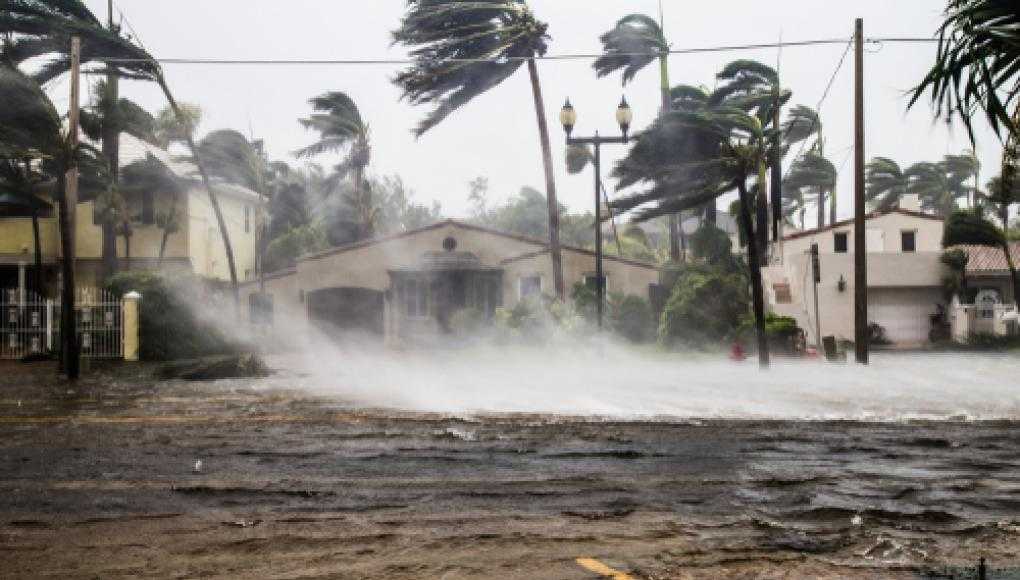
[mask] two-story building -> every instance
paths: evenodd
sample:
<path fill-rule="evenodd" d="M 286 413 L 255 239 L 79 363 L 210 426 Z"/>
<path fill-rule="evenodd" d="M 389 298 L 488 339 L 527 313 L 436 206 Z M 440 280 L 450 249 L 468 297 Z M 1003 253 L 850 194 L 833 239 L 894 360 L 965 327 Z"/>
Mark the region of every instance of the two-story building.
<path fill-rule="evenodd" d="M 944 267 L 941 262 L 943 221 L 940 217 L 920 212 L 916 197 L 907 195 L 898 209 L 871 213 L 866 218 L 866 239 L 868 282 L 868 321 L 882 326 L 888 339 L 898 346 L 915 346 L 927 342 L 931 328 L 931 315 L 947 304 L 943 288 Z M 770 309 L 777 314 L 793 317 L 805 331 L 810 342 L 815 343 L 820 335 L 852 340 L 854 335 L 854 225 L 852 220 L 845 220 L 820 228 L 798 232 L 783 237 L 774 263 L 763 270 L 767 301 Z M 810 253 L 813 243 L 819 247 L 820 282 L 814 284 Z M 818 303 L 816 318 L 815 296 Z"/>
<path fill-rule="evenodd" d="M 196 167 L 171 156 L 167 151 L 122 133 L 120 155 L 122 168 L 151 156 L 166 165 L 182 186 L 178 192 L 147 191 L 129 199 L 127 209 L 132 218 L 130 241 L 122 235 L 116 239 L 120 270 L 144 269 L 183 270 L 211 279 L 229 280 L 229 270 L 219 228 L 206 191 L 199 181 Z M 257 260 L 257 223 L 264 201 L 258 194 L 238 185 L 217 181 L 214 185 L 232 243 L 239 280 L 255 279 Z M 12 207 L 13 211 L 0 212 L 0 288 L 23 288 L 34 276 L 34 242 L 30 212 Z M 77 283 L 81 286 L 96 286 L 101 283 L 102 263 L 102 229 L 98 222 L 94 201 L 84 201 L 77 205 L 75 238 Z M 43 268 L 43 287 L 52 293 L 59 285 L 61 252 L 56 212 L 54 208 L 44 208 L 39 221 Z M 161 216 L 166 216 L 176 212 L 178 227 L 164 239 Z"/>

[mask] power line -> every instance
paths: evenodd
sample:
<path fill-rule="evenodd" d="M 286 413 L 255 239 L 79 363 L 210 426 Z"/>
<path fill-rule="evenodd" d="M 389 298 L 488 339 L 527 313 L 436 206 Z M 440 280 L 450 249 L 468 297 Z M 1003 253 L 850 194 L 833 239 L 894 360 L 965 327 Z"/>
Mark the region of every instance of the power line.
<path fill-rule="evenodd" d="M 155 61 L 161 64 L 228 65 L 411 65 L 420 62 L 413 59 L 316 59 L 312 58 L 300 59 L 241 59 L 219 58 L 156 58 Z M 677 55 L 742 51 L 774 48 L 801 47 L 824 45 L 839 45 L 852 42 L 852 39 L 837 38 L 799 41 L 779 42 L 670 49 L 667 54 Z M 589 60 L 601 57 L 602 53 L 566 53 L 536 56 L 535 60 L 557 61 L 572 60 Z M 938 40 L 933 38 L 887 37 L 889 38 L 870 38 L 864 41 L 869 44 L 898 43 L 932 43 Z M 522 57 L 444 59 L 445 63 L 472 63 L 526 61 L 533 57 Z M 149 62 L 149 59 L 127 58 L 103 59 L 115 63 Z M 639 57 L 658 56 L 657 53 L 626 53 L 618 56 Z M 134 30 L 125 19 L 130 29 Z"/>
<path fill-rule="evenodd" d="M 851 48 L 853 39 L 850 39 L 847 43 L 845 48 L 815 108 L 815 114 L 807 135 L 811 135 L 817 126 L 821 108 L 828 96 Z M 791 164 L 784 176 L 784 182 L 792 170 L 797 159 L 801 157 L 808 139 L 804 139 L 801 143 L 797 153 L 794 157 L 794 163 Z"/>

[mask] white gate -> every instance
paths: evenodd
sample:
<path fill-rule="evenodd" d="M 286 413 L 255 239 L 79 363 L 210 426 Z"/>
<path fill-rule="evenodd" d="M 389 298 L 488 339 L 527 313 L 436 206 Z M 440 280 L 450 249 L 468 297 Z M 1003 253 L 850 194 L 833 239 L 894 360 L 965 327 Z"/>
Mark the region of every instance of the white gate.
<path fill-rule="evenodd" d="M 60 351 L 60 302 L 17 288 L 0 290 L 0 359 L 19 359 L 31 355 Z M 116 359 L 123 357 L 122 316 L 122 300 L 106 290 L 91 288 L 78 288 L 75 296 L 76 312 L 76 328 L 82 357 L 94 359 Z"/>

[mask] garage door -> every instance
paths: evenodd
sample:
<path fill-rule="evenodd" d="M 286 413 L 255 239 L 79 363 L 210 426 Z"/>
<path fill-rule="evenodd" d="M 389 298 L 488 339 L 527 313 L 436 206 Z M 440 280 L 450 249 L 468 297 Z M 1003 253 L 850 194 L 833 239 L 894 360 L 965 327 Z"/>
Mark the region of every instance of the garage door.
<path fill-rule="evenodd" d="M 379 336 L 383 335 L 384 292 L 363 288 L 343 287 L 345 288 L 327 288 L 308 292 L 306 296 L 309 319 L 321 330 L 328 333 L 342 334 L 350 332 L 366 333 Z"/>
<path fill-rule="evenodd" d="M 906 344 L 917 344 L 927 342 L 931 326 L 930 317 L 936 310 L 936 304 L 942 302 L 941 290 L 926 288 L 924 289 L 894 289 L 870 290 L 868 312 L 870 322 L 877 323 L 885 328 L 887 338 L 895 343 Z"/>

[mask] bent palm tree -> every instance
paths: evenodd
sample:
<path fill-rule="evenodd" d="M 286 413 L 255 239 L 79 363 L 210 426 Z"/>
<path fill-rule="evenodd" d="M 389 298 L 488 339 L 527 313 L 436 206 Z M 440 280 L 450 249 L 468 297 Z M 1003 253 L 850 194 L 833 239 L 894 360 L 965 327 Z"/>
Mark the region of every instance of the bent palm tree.
<path fill-rule="evenodd" d="M 909 177 L 901 168 L 897 162 L 887 157 L 874 157 L 866 166 L 866 198 L 877 210 L 882 211 L 898 207 L 901 198 L 907 193 Z"/>
<path fill-rule="evenodd" d="M 932 211 L 941 216 L 948 218 L 956 208 L 956 199 L 950 179 L 942 163 L 930 162 L 919 162 L 910 166 L 905 173 L 908 179 L 907 193 L 916 194 L 920 199 L 922 208 L 928 211 Z"/>
<path fill-rule="evenodd" d="M 545 54 L 549 37 L 546 24 L 535 17 L 524 0 L 408 0 L 406 12 L 393 36 L 395 42 L 410 48 L 414 64 L 397 75 L 394 81 L 403 91 L 403 97 L 413 104 L 435 103 L 435 107 L 413 132 L 419 137 L 458 109 L 513 75 L 523 64 L 527 64 L 538 126 L 546 186 L 550 252 L 557 298 L 565 298 L 559 235 L 559 216 L 550 140 L 535 57 Z"/>
<path fill-rule="evenodd" d="M 356 104 L 346 93 L 336 91 L 317 96 L 309 101 L 315 112 L 310 117 L 298 120 L 305 128 L 317 131 L 320 136 L 318 141 L 296 152 L 297 157 L 310 157 L 329 152 L 343 152 L 345 157 L 335 166 L 330 189 L 335 189 L 336 183 L 350 175 L 352 182 L 352 193 L 346 197 L 359 216 L 357 239 L 369 238 L 374 234 L 375 215 L 370 211 L 374 206 L 370 189 L 364 177 L 366 168 L 371 160 L 371 147 L 369 126 L 364 120 Z"/>
<path fill-rule="evenodd" d="M 120 151 L 119 140 L 121 132 L 125 132 L 143 141 L 154 144 L 158 141 L 155 134 L 155 120 L 152 115 L 128 99 L 117 97 L 116 83 L 110 83 L 111 78 L 98 82 L 95 91 L 98 98 L 95 104 L 82 110 L 80 124 L 85 135 L 93 141 L 101 141 L 104 156 L 107 160 L 114 187 L 108 193 L 107 208 L 113 208 L 124 204 L 113 198 L 120 195 L 118 184 L 120 173 Z M 102 229 L 102 256 L 106 277 L 112 276 L 117 270 L 118 264 L 116 241 L 116 228 L 123 221 L 118 221 L 118 213 L 114 211 L 99 212 L 103 218 L 100 222 Z"/>
<path fill-rule="evenodd" d="M 181 126 L 180 130 L 193 156 L 217 220 L 228 264 L 236 315 L 240 318 L 240 298 L 235 260 L 226 224 L 219 201 L 194 142 L 192 128 L 188 124 L 189 116 L 173 96 L 160 66 L 145 50 L 121 36 L 118 30 L 107 30 L 81 0 L 6 0 L 0 21 L 0 34 L 10 38 L 5 47 L 5 56 L 16 65 L 32 58 L 47 56 L 52 58 L 40 67 L 33 77 L 40 83 L 45 83 L 70 69 L 70 38 L 75 35 L 81 39 L 80 61 L 86 73 L 114 74 L 118 77 L 154 82 L 159 86 Z M 96 66 L 87 65 L 105 64 L 102 71 Z"/>
<path fill-rule="evenodd" d="M 630 14 L 617 21 L 613 28 L 600 36 L 600 40 L 603 46 L 603 53 L 593 64 L 597 77 L 601 78 L 622 70 L 622 81 L 624 86 L 633 79 L 638 72 L 653 62 L 658 61 L 659 67 L 659 83 L 661 103 L 660 114 L 672 110 L 671 90 L 668 71 L 669 48 L 662 25 L 651 17 L 641 14 Z M 679 226 L 679 216 L 668 216 L 670 257 L 675 263 L 681 259 L 681 239 L 683 234 Z"/>
<path fill-rule="evenodd" d="M 765 168 L 776 150 L 775 143 L 779 133 L 774 128 L 764 129 L 760 119 L 739 108 L 721 106 L 700 111 L 674 111 L 657 119 L 652 126 L 640 135 L 636 144 L 616 169 L 623 187 L 640 182 L 648 182 L 651 186 L 648 190 L 615 200 L 609 205 L 621 211 L 637 209 L 635 219 L 640 221 L 695 207 L 734 190 L 738 193 L 738 220 L 744 239 L 749 240 L 747 248 L 753 297 L 755 323 L 760 365 L 770 364 L 765 329 L 765 309 L 759 244 L 753 241 L 758 239 L 760 229 L 769 227 L 767 221 L 753 219 L 754 208 L 760 208 L 765 196 Z M 697 142 L 711 145 L 704 148 L 705 155 L 688 155 L 689 151 L 674 154 L 654 172 L 632 171 L 633 167 L 641 167 L 664 143 L 675 142 L 681 135 L 688 135 Z M 754 181 L 754 187 L 748 184 L 749 179 Z"/>
<path fill-rule="evenodd" d="M 813 190 L 816 194 L 817 220 L 817 227 L 823 227 L 825 223 L 825 203 L 827 198 L 833 206 L 835 201 L 831 193 L 835 190 L 838 171 L 833 164 L 827 159 L 815 151 L 810 151 L 794 161 L 784 184 L 784 189 L 803 190 Z"/>

